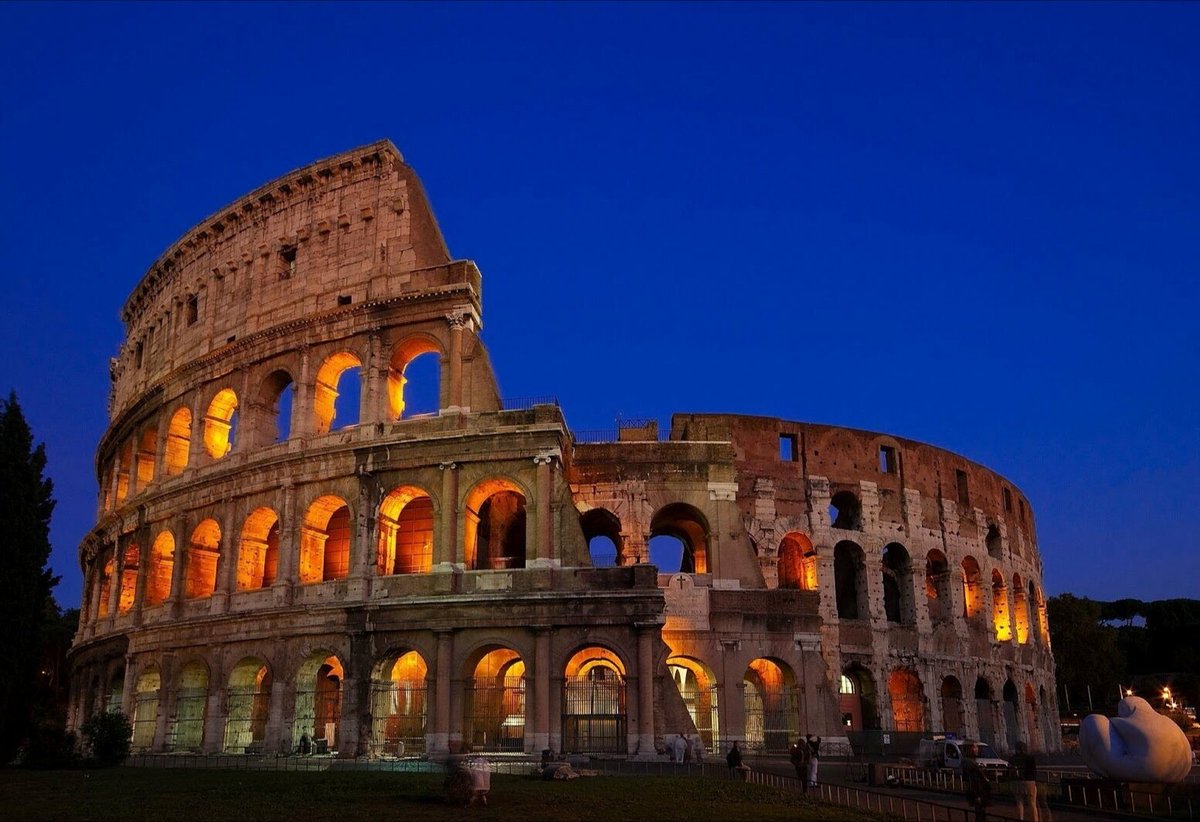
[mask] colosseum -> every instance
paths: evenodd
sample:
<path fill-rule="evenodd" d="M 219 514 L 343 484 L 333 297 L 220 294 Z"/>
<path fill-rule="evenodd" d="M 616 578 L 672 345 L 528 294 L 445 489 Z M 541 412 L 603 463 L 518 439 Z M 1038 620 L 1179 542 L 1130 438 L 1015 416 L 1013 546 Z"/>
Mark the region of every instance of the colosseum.
<path fill-rule="evenodd" d="M 304 167 L 253 191 L 191 229 L 151 265 L 123 306 L 124 342 L 112 362 L 108 428 L 97 449 L 98 518 L 78 550 L 85 581 L 79 630 L 71 654 L 70 725 L 108 708 L 131 716 L 135 751 L 440 758 L 462 750 L 657 756 L 667 738 L 683 733 L 714 754 L 733 742 L 770 755 L 804 732 L 858 751 L 944 731 L 981 738 L 1006 751 L 1021 739 L 1040 750 L 1061 744 L 1033 511 L 1021 491 L 998 474 L 946 450 L 891 435 L 757 416 L 680 413 L 662 433 L 655 422 L 625 423 L 609 434 L 572 432 L 555 400 L 503 401 L 482 337 L 481 273 L 473 262 L 451 258 L 418 177 L 387 140 Z M 418 388 L 435 400 L 416 408 Z"/>

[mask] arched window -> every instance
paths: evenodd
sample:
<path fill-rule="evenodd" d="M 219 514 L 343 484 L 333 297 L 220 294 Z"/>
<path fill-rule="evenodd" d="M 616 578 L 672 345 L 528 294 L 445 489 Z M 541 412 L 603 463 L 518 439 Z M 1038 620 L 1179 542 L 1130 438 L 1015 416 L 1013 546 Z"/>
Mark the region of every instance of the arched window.
<path fill-rule="evenodd" d="M 884 547 L 882 562 L 882 576 L 886 621 L 900 624 L 911 625 L 915 620 L 912 585 L 912 564 L 907 550 L 900 543 L 891 543 Z"/>
<path fill-rule="evenodd" d="M 852 664 L 844 670 L 840 678 L 839 693 L 839 712 L 843 731 L 857 731 L 877 729 L 879 725 L 876 708 L 876 701 L 874 679 L 868 670 L 857 664 Z"/>
<path fill-rule="evenodd" d="M 187 407 L 181 407 L 174 412 L 169 425 L 165 453 L 165 473 L 170 476 L 179 475 L 186 467 L 189 460 L 191 437 L 192 413 Z"/>
<path fill-rule="evenodd" d="M 829 508 L 829 517 L 832 528 L 850 530 L 862 530 L 861 505 L 857 495 L 850 491 L 841 491 L 834 494 L 831 500 Z"/>
<path fill-rule="evenodd" d="M 138 575 L 141 557 L 141 551 L 137 543 L 131 543 L 125 548 L 123 560 L 118 606 L 118 612 L 122 614 L 127 613 L 132 609 L 135 599 Z"/>
<path fill-rule="evenodd" d="M 931 622 L 936 624 L 950 621 L 952 617 L 950 597 L 950 573 L 946 557 L 941 551 L 934 549 L 927 554 L 925 577 L 925 589 L 927 610 Z"/>
<path fill-rule="evenodd" d="M 238 662 L 230 674 L 226 695 L 226 717 L 223 750 L 233 753 L 245 753 L 257 750 L 261 752 L 267 726 L 272 679 L 269 669 L 262 660 L 254 657 L 247 657 Z"/>
<path fill-rule="evenodd" d="M 1013 635 L 1007 588 L 1003 577 L 998 570 L 994 570 L 992 577 L 993 619 L 996 639 L 1002 642 L 1011 640 Z"/>
<path fill-rule="evenodd" d="M 157 535 L 151 548 L 146 589 L 146 603 L 150 606 L 162 605 L 171 595 L 173 573 L 175 558 L 175 541 L 171 532 L 163 530 Z"/>
<path fill-rule="evenodd" d="M 295 710 L 292 739 L 293 749 L 304 751 L 305 739 L 312 744 L 314 752 L 336 751 L 339 743 L 340 731 L 342 688 L 345 677 L 342 664 L 337 656 L 320 651 L 312 654 L 302 663 L 296 675 Z"/>
<path fill-rule="evenodd" d="M 516 651 L 501 647 L 491 647 L 480 653 L 475 664 L 469 668 L 471 675 L 465 727 L 471 749 L 477 751 L 522 751 L 524 747 L 525 723 L 525 663 Z"/>
<path fill-rule="evenodd" d="M 124 501 L 129 495 L 130 468 L 133 457 L 133 440 L 125 440 L 119 452 L 116 467 L 116 500 L 118 504 Z"/>
<path fill-rule="evenodd" d="M 986 679 L 979 677 L 976 682 L 974 690 L 979 737 L 980 741 L 990 745 L 995 745 L 995 722 L 993 701 L 994 699 L 992 687 Z"/>
<path fill-rule="evenodd" d="M 716 753 L 719 749 L 720 737 L 718 693 L 715 677 L 711 669 L 699 660 L 679 656 L 668 659 L 668 670 L 696 728 L 704 750 Z"/>
<path fill-rule="evenodd" d="M 99 575 L 98 584 L 99 592 L 98 615 L 101 619 L 109 615 L 110 608 L 111 594 L 116 568 L 115 552 L 109 551 L 98 559 L 98 563 L 101 570 Z"/>
<path fill-rule="evenodd" d="M 467 563 L 473 570 L 494 570 L 526 567 L 526 498 L 515 483 L 504 479 L 492 479 L 480 483 L 468 494 L 466 502 L 466 523 L 464 544 L 468 549 Z"/>
<path fill-rule="evenodd" d="M 952 676 L 948 676 L 943 679 L 940 690 L 942 702 L 943 728 L 946 734 L 962 735 L 964 731 L 963 710 L 963 689 L 958 679 Z"/>
<path fill-rule="evenodd" d="M 216 460 L 227 455 L 234 447 L 236 435 L 238 398 L 232 389 L 223 389 L 213 399 L 204 418 L 204 443 L 207 453 Z"/>
<path fill-rule="evenodd" d="M 202 662 L 193 659 L 180 672 L 175 690 L 175 709 L 169 733 L 168 750 L 173 751 L 199 751 L 203 744 L 209 680 L 208 671 Z"/>
<path fill-rule="evenodd" d="M 217 522 L 212 519 L 205 519 L 193 531 L 188 547 L 185 569 L 186 575 L 184 590 L 185 596 L 189 599 L 210 597 L 215 591 L 220 550 L 221 531 Z"/>
<path fill-rule="evenodd" d="M 1013 600 L 1012 606 L 1013 610 L 1013 620 L 1016 642 L 1021 645 L 1028 643 L 1030 634 L 1029 627 L 1029 610 L 1025 587 L 1019 574 L 1014 574 L 1011 589 Z"/>
<path fill-rule="evenodd" d="M 440 350 L 432 340 L 421 337 L 410 337 L 394 347 L 389 363 L 387 386 L 390 418 L 396 420 L 437 412 L 440 408 Z"/>
<path fill-rule="evenodd" d="M 277 369 L 269 374 L 263 381 L 258 392 L 258 401 L 254 410 L 254 442 L 257 447 L 265 447 L 289 440 L 292 427 L 292 413 L 294 405 L 295 385 L 290 374 L 282 369 Z"/>
<path fill-rule="evenodd" d="M 813 591 L 818 590 L 817 569 L 817 553 L 808 537 L 802 533 L 794 532 L 787 535 L 780 542 L 778 558 L 778 574 L 779 588 Z"/>
<path fill-rule="evenodd" d="M 392 490 L 381 503 L 377 520 L 379 535 L 376 567 L 380 575 L 426 573 L 432 569 L 434 530 L 434 512 L 432 500 L 422 489 L 406 486 Z"/>
<path fill-rule="evenodd" d="M 751 661 L 743 677 L 746 745 L 747 749 L 777 752 L 786 751 L 797 733 L 798 703 L 796 697 L 795 677 L 789 666 L 777 660 L 764 658 L 759 658 Z"/>
<path fill-rule="evenodd" d="M 624 665 L 614 653 L 604 648 L 593 646 L 579 650 L 566 665 L 563 687 L 562 748 L 564 752 L 599 752 L 626 753 L 626 702 Z"/>
<path fill-rule="evenodd" d="M 154 479 L 155 462 L 158 434 L 158 428 L 151 426 L 142 433 L 136 455 L 136 475 L 137 481 L 135 493 L 139 493 L 147 487 Z"/>
<path fill-rule="evenodd" d="M 238 554 L 237 587 L 240 591 L 266 588 L 275 583 L 278 567 L 279 545 L 279 517 L 270 507 L 260 507 L 252 511 L 243 525 Z"/>
<path fill-rule="evenodd" d="M 299 579 L 302 584 L 314 583 L 345 578 L 349 572 L 351 521 L 349 508 L 345 501 L 334 495 L 325 495 L 314 501 L 307 510 L 301 532 L 299 559 Z"/>
<path fill-rule="evenodd" d="M 1002 541 L 998 526 L 994 523 L 989 522 L 987 528 L 985 539 L 985 543 L 987 551 L 990 557 L 997 559 L 1003 559 Z"/>
<path fill-rule="evenodd" d="M 359 408 L 361 396 L 361 362 L 355 354 L 348 352 L 341 352 L 326 359 L 318 371 L 314 391 L 315 434 L 322 434 L 358 424 L 359 419 Z"/>
<path fill-rule="evenodd" d="M 1003 686 L 1003 697 L 1002 706 L 1007 737 L 1007 746 L 1011 748 L 1021 739 L 1019 700 L 1018 689 L 1010 678 Z"/>
<path fill-rule="evenodd" d="M 143 671 L 136 681 L 132 722 L 133 730 L 131 745 L 131 751 L 145 752 L 151 749 L 155 732 L 159 705 L 159 696 L 161 685 L 161 674 L 155 666 Z"/>
<path fill-rule="evenodd" d="M 422 656 L 415 650 L 390 656 L 378 664 L 373 672 L 371 685 L 372 751 L 375 755 L 400 756 L 406 754 L 418 754 L 424 752 L 427 721 L 427 666 Z"/>
<path fill-rule="evenodd" d="M 621 563 L 621 528 L 619 519 L 613 513 L 601 508 L 593 508 L 582 514 L 579 520 L 588 545 L 593 567 L 613 567 Z"/>
<path fill-rule="evenodd" d="M 650 560 L 665 572 L 673 573 L 675 567 L 682 573 L 708 573 L 709 527 L 702 513 L 692 506 L 682 503 L 674 503 L 663 507 L 654 516 L 651 523 Z M 678 555 L 678 566 L 674 564 Z"/>
<path fill-rule="evenodd" d="M 867 588 L 865 576 L 865 554 L 855 542 L 843 541 L 835 545 L 834 556 L 835 587 L 838 618 L 851 620 L 864 619 L 870 617 L 867 602 Z"/>
<path fill-rule="evenodd" d="M 892 706 L 894 730 L 902 732 L 919 732 L 925 730 L 924 692 L 919 677 L 912 671 L 905 669 L 895 669 L 888 676 L 888 689 Z"/>
<path fill-rule="evenodd" d="M 964 618 L 971 619 L 982 613 L 983 599 L 981 570 L 976 560 L 969 556 L 962 561 L 962 577 L 964 597 Z"/>

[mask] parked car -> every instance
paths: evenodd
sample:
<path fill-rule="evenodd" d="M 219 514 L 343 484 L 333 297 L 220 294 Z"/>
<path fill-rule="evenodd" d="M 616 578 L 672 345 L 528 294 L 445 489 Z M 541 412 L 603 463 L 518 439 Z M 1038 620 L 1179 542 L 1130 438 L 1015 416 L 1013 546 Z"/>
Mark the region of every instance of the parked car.
<path fill-rule="evenodd" d="M 949 770 L 961 774 L 966 755 L 964 750 L 971 745 L 978 746 L 977 763 L 990 780 L 999 781 L 1009 769 L 1009 763 L 998 755 L 987 743 L 976 741 L 938 735 L 930 739 L 919 740 L 916 762 L 923 767 Z"/>

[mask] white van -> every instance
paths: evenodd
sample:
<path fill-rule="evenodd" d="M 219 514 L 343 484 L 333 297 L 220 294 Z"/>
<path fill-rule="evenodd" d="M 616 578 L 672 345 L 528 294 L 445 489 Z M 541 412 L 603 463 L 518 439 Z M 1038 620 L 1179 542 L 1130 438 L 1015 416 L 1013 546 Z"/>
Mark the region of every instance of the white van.
<path fill-rule="evenodd" d="M 997 782 L 1009 768 L 1008 762 L 998 756 L 988 744 L 976 741 L 938 735 L 930 739 L 920 739 L 916 758 L 919 766 L 931 768 L 951 770 L 961 774 L 965 757 L 964 748 L 969 745 L 977 745 L 979 749 L 977 762 L 988 778 Z"/>

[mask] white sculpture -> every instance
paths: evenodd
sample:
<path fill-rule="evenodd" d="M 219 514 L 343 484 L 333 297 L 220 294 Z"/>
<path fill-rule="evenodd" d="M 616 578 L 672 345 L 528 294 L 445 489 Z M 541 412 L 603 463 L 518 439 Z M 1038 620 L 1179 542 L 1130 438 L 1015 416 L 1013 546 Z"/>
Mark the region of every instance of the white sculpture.
<path fill-rule="evenodd" d="M 1093 713 L 1082 720 L 1079 735 L 1079 750 L 1087 766 L 1098 775 L 1120 781 L 1173 783 L 1183 781 L 1191 770 L 1192 757 L 1187 737 L 1174 721 L 1156 712 L 1145 699 L 1131 696 L 1121 700 L 1118 706 L 1118 717 L 1110 718 Z"/>

